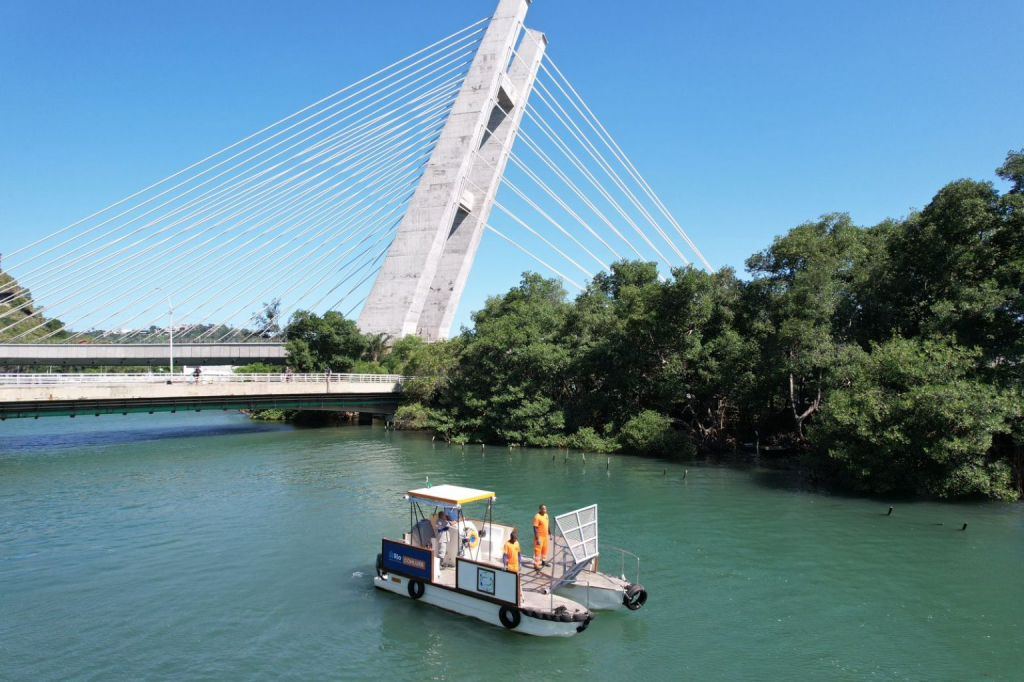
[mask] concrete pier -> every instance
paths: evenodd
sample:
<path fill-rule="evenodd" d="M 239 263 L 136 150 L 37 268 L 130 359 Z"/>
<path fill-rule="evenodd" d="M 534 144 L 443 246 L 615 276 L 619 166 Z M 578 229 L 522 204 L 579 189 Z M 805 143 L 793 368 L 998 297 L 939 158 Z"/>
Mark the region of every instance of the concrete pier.
<path fill-rule="evenodd" d="M 466 225 L 466 217 L 492 200 L 498 177 L 472 176 L 484 184 L 481 192 L 467 182 L 473 169 L 475 153 L 486 145 L 485 137 L 496 100 L 521 109 L 526 99 L 518 102 L 509 69 L 515 47 L 523 31 L 523 22 L 531 0 L 501 0 L 482 39 L 464 82 L 358 320 L 359 328 L 365 333 L 388 333 L 393 339 L 416 333 L 429 340 L 445 337 L 479 239 L 479 226 Z M 454 235 L 459 236 L 441 274 L 439 270 L 447 244 Z M 432 299 L 433 312 L 421 320 L 435 279 L 438 292 Z M 519 75 L 520 85 L 525 85 L 524 76 Z"/>
<path fill-rule="evenodd" d="M 426 339 L 447 338 L 467 280 L 522 117 L 546 47 L 546 39 L 542 32 L 526 29 L 516 58 L 509 67 L 507 87 L 502 89 L 500 101 L 492 106 L 486 130 L 478 152 L 474 155 L 466 190 L 472 194 L 474 204 L 471 214 L 461 210 L 447 239 L 419 321 L 418 334 Z"/>

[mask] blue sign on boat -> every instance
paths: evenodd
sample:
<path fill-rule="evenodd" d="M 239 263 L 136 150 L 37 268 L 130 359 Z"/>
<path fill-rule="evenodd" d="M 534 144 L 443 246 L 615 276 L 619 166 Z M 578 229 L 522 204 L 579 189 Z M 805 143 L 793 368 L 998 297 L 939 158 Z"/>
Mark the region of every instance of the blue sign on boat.
<path fill-rule="evenodd" d="M 430 550 L 414 547 L 401 543 L 384 539 L 382 549 L 384 570 L 406 576 L 418 578 L 428 583 L 432 581 L 432 554 Z"/>

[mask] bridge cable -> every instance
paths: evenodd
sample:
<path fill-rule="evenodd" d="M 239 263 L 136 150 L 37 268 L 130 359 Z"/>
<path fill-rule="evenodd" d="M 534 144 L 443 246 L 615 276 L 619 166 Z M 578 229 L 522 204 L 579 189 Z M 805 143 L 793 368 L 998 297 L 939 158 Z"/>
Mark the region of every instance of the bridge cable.
<path fill-rule="evenodd" d="M 711 272 L 716 272 L 713 268 L 656 194 L 604 127 L 596 116 L 554 62 L 549 59 L 548 61 L 570 91 L 589 116 L 584 118 L 619 159 L 650 198 L 680 234 L 705 266 Z M 569 98 L 575 108 L 576 102 Z M 541 67 L 547 72 L 546 66 Z"/>
<path fill-rule="evenodd" d="M 464 76 L 469 62 L 463 58 L 463 63 L 455 62 L 455 67 L 450 69 L 446 72 L 442 72 L 442 75 L 433 79 L 413 90 L 410 94 L 414 94 L 417 90 L 425 88 L 427 85 L 431 84 L 444 77 L 446 73 L 449 74 L 453 72 L 457 72 L 456 80 L 460 83 Z M 175 199 L 171 199 L 151 210 L 146 212 L 143 216 L 138 216 L 123 225 L 118 227 L 111 231 L 109 231 L 100 237 L 94 239 L 82 246 L 76 247 L 76 251 L 88 245 L 96 242 L 104 236 L 108 236 L 130 224 L 139 218 L 152 213 L 156 210 L 175 201 Z M 183 206 L 176 209 L 169 214 L 172 215 L 183 210 L 191 205 L 204 199 L 214 192 L 214 190 L 210 190 L 202 196 L 192 200 Z M 232 170 L 244 165 L 250 161 L 250 159 L 246 159 L 227 170 L 201 184 L 206 184 L 215 179 L 224 175 Z M 349 115 L 337 121 L 329 126 L 326 130 L 346 120 L 350 119 L 354 115 L 368 108 L 371 105 L 367 105 L 354 111 Z M 58 260 L 51 262 L 56 262 L 56 267 L 59 269 L 63 269 L 67 264 L 67 254 L 58 255 Z M 270 149 L 271 149 L 309 130 L 319 124 L 314 124 L 285 139 L 274 145 Z M 387 113 L 389 111 L 393 104 L 385 99 L 377 103 L 376 104 Z M 368 96 L 358 100 L 348 107 L 331 115 L 334 116 L 343 113 L 353 106 L 371 97 L 372 96 Z M 415 80 L 413 83 L 420 81 L 435 73 L 441 69 L 435 69 Z M 246 181 L 238 180 L 241 175 L 237 175 L 235 180 L 235 184 L 231 187 L 237 187 L 242 185 Z M 39 271 L 39 267 L 21 276 L 23 277 L 28 277 Z M 293 159 L 300 157 L 308 150 L 304 150 L 290 157 Z M 311 139 L 316 135 L 326 131 L 318 131 L 318 132 L 306 137 L 305 142 Z M 218 189 L 227 185 L 232 181 L 226 181 L 214 189 Z M 302 140 L 285 149 L 289 150 L 302 143 Z M 354 127 L 357 131 L 360 126 L 350 126 L 350 127 L 340 132 L 344 132 Z M 423 69 L 417 70 L 405 78 L 407 78 L 428 67 L 423 67 Z M 329 138 L 318 144 L 323 144 L 330 141 L 333 138 Z M 163 218 L 162 216 L 148 225 L 151 225 Z M 85 256 L 81 256 L 72 262 L 72 263 L 82 259 Z M 194 190 L 199 188 L 193 188 L 186 191 L 186 194 Z M 416 98 L 409 102 L 410 104 L 415 102 L 420 98 Z M 472 53 L 467 53 L 464 57 L 471 57 Z M 248 169 L 243 172 L 250 172 L 254 169 Z M 257 167 L 267 161 L 265 160 L 256 166 Z M 400 90 L 412 84 L 411 83 L 399 89 Z M 269 149 L 261 151 L 260 154 L 270 150 Z M 281 152 L 269 158 L 277 157 Z M 92 255 L 95 251 L 85 255 L 87 256 Z M 73 240 L 74 239 L 63 242 L 66 244 Z M 450 62 L 444 66 L 450 66 L 451 62 Z M 371 115 L 367 115 L 364 119 L 369 117 Z M 222 193 L 228 191 L 224 189 Z M 311 148 L 314 148 L 318 145 L 315 145 Z M 78 236 L 84 236 L 85 232 L 84 234 Z M 404 78 L 400 80 L 405 80 Z M 454 81 L 449 81 L 450 83 Z"/>
<path fill-rule="evenodd" d="M 306 107 L 283 118 L 278 121 L 171 175 L 121 200 L 43 238 L 11 252 L 8 257 L 14 256 L 111 209 L 133 199 L 158 186 L 195 168 L 299 115 L 316 107 L 365 82 L 389 71 L 395 67 L 463 34 L 472 31 L 469 36 L 481 35 L 485 29 L 479 27 L 490 20 L 489 17 L 480 20 L 367 76 Z M 277 134 L 281 134 L 309 118 L 307 118 Z"/>
<path fill-rule="evenodd" d="M 389 174 L 385 175 L 381 180 L 385 182 L 387 178 L 392 177 L 399 174 L 403 166 L 399 165 L 396 170 L 392 170 Z M 209 288 L 216 284 L 216 282 L 221 280 L 215 280 L 210 282 L 202 289 L 197 292 L 193 292 L 192 296 L 189 297 L 186 301 L 198 295 L 201 291 Z M 225 268 L 224 270 L 226 274 L 231 274 L 231 268 Z M 264 258 L 267 258 L 275 252 L 273 252 L 264 255 Z M 329 228 L 325 228 L 321 230 L 321 234 Z M 369 188 L 371 192 L 373 188 L 372 184 Z M 283 247 L 285 245 L 281 245 L 276 251 Z M 224 279 L 225 275 L 221 275 L 221 279 Z M 190 313 L 186 313 L 186 316 Z M 281 263 L 280 259 L 278 262 Z M 362 188 L 365 190 L 366 188 Z M 353 196 L 359 196 L 358 195 Z M 293 252 L 294 254 L 294 249 Z M 237 259 L 240 260 L 242 259 Z M 181 305 L 183 304 L 178 304 Z"/>

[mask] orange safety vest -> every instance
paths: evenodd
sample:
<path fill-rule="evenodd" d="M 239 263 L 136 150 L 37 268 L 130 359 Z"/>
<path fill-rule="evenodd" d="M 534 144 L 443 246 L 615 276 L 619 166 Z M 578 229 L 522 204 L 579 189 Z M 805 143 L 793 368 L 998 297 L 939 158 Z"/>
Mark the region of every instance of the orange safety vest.
<path fill-rule="evenodd" d="M 507 567 L 510 571 L 517 572 L 519 571 L 519 556 L 521 552 L 521 548 L 519 542 L 506 542 L 503 549 L 503 553 L 507 559 Z"/>

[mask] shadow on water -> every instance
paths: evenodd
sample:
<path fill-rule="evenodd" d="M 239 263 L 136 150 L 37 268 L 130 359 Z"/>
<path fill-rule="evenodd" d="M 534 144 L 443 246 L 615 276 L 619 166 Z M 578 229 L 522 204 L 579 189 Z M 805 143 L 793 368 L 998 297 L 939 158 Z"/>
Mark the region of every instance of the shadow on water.
<path fill-rule="evenodd" d="M 752 482 L 761 488 L 772 491 L 816 494 L 838 499 L 861 500 L 883 503 L 902 503 L 928 500 L 909 492 L 874 494 L 841 488 L 815 476 L 798 455 L 758 455 L 752 452 L 739 451 L 735 453 L 709 453 L 701 457 L 690 460 L 684 460 L 667 458 L 662 460 L 676 465 L 725 469 L 746 472 Z M 969 504 L 987 501 L 979 498 L 945 502 Z"/>
<path fill-rule="evenodd" d="M 747 464 L 739 463 L 725 464 L 736 469 L 749 471 L 752 481 L 765 489 L 777 491 L 810 493 L 829 497 L 837 500 L 873 502 L 883 506 L 884 514 L 884 505 L 927 502 L 938 502 L 950 508 L 965 507 L 990 504 L 994 501 L 979 496 L 950 499 L 937 499 L 907 491 L 884 493 L 873 493 L 843 488 L 825 481 L 815 479 L 798 461 L 787 461 L 783 460 Z"/>
<path fill-rule="evenodd" d="M 128 429 L 81 432 L 64 432 L 8 436 L 4 438 L 0 451 L 6 453 L 26 451 L 40 448 L 59 449 L 118 444 L 174 439 L 256 434 L 292 430 L 291 426 L 283 424 L 272 424 L 252 422 L 238 425 L 219 425 L 160 427 L 156 428 L 143 426 Z"/>

